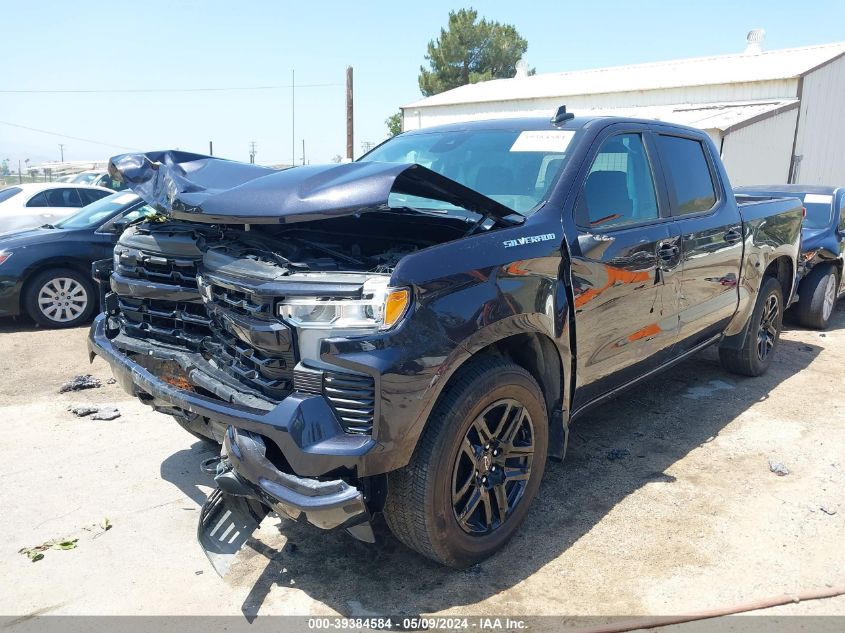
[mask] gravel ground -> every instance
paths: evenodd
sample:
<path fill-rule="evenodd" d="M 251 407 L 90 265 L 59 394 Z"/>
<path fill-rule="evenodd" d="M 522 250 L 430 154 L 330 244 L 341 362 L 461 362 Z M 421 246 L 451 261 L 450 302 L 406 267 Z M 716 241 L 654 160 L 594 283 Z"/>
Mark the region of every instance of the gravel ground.
<path fill-rule="evenodd" d="M 845 354 L 845 304 L 841 304 L 827 333 L 793 329 L 785 332 L 776 360 L 767 376 L 749 380 L 724 373 L 711 349 L 594 411 L 574 428 L 565 464 L 551 464 L 526 524 L 504 551 L 475 569 L 462 572 L 444 569 L 406 550 L 379 523 L 377 547 L 278 518 L 264 520 L 255 547 L 243 551 L 226 580 L 217 577 L 194 540 L 198 511 L 212 483 L 197 467 L 215 452 L 107 382 L 111 372 L 102 360 L 87 364 L 84 329 L 45 332 L 21 323 L 0 322 L 0 451 L 5 459 L 0 481 L 4 534 L 0 555 L 0 613 L 9 615 L 54 614 L 319 614 L 616 615 L 674 614 L 843 583 L 845 564 L 845 406 L 841 365 Z M 778 607 L 777 614 L 845 614 L 845 597 Z M 55 539 L 78 539 L 74 550 L 45 550 L 43 559 L 33 563 L 17 550 Z M 68 406 L 117 406 L 122 416 L 110 421 L 74 416 Z M 76 375 L 89 373 L 102 381 L 102 388 L 58 394 L 60 385 Z M 782 477 L 770 470 L 770 462 L 783 464 L 790 473 Z"/>

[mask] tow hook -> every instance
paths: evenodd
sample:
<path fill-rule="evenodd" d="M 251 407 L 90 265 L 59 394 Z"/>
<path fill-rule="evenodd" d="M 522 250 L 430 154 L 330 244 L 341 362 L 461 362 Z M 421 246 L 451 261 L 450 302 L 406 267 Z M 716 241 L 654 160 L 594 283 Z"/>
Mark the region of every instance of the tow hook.
<path fill-rule="evenodd" d="M 202 461 L 200 465 L 200 470 L 204 473 L 215 476 L 223 470 L 226 470 L 226 466 L 223 463 L 223 455 L 219 455 Z"/>

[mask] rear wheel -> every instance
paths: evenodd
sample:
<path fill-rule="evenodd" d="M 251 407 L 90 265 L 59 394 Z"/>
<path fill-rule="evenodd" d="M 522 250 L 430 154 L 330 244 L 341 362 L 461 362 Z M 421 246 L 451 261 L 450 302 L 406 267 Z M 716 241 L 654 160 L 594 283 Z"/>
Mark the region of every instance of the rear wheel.
<path fill-rule="evenodd" d="M 28 282 L 23 299 L 23 306 L 30 317 L 40 325 L 53 328 L 64 328 L 77 326 L 91 319 L 96 309 L 98 300 L 93 281 L 76 270 L 65 268 L 59 268 L 41 272 Z"/>
<path fill-rule="evenodd" d="M 777 279 L 765 277 L 750 319 L 746 338 L 742 349 L 719 348 L 720 361 L 727 370 L 733 373 L 749 376 L 760 376 L 768 369 L 781 331 L 784 301 L 781 286 Z"/>
<path fill-rule="evenodd" d="M 799 299 L 795 308 L 797 320 L 803 326 L 815 329 L 825 329 L 828 325 L 833 312 L 838 292 L 838 278 L 836 269 L 831 264 L 816 265 L 801 282 L 799 288 Z"/>
<path fill-rule="evenodd" d="M 498 359 L 484 359 L 461 371 L 432 413 L 411 462 L 403 469 L 390 473 L 384 513 L 389 526 L 398 539 L 414 550 L 444 565 L 461 568 L 477 563 L 502 548 L 520 526 L 539 487 L 546 461 L 548 438 L 548 419 L 541 388 L 526 370 L 510 362 Z"/>

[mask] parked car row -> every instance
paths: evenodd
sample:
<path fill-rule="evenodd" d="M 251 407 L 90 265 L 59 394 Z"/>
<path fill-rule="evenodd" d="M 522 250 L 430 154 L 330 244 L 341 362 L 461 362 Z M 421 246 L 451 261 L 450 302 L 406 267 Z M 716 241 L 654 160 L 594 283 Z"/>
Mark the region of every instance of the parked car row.
<path fill-rule="evenodd" d="M 25 314 L 41 325 L 48 327 L 71 327 L 89 321 L 97 309 L 98 298 L 97 289 L 91 277 L 91 266 L 94 261 L 111 257 L 114 247 L 123 228 L 133 221 L 154 211 L 132 192 L 110 192 L 93 188 L 81 190 L 103 196 L 74 214 L 52 224 L 45 224 L 39 227 L 0 235 L 0 317 Z"/>

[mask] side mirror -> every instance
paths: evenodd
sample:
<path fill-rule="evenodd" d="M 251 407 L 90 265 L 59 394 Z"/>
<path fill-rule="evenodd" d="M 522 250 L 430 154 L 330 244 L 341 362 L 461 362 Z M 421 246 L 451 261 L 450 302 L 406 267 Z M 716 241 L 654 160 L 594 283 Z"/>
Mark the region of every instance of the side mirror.
<path fill-rule="evenodd" d="M 123 232 L 126 228 L 131 222 L 125 218 L 119 218 L 112 223 L 110 227 L 110 232 L 118 235 Z"/>

